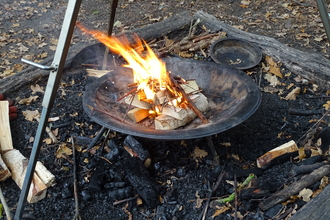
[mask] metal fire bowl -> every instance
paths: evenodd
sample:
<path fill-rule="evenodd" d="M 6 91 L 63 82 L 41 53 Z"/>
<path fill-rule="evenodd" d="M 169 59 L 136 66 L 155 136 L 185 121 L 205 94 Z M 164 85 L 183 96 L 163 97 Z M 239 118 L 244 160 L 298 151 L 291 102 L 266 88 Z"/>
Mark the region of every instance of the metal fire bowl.
<path fill-rule="evenodd" d="M 115 67 L 102 77 L 96 79 L 91 83 L 86 86 L 86 90 L 83 97 L 83 106 L 86 113 L 97 123 L 115 131 L 136 136 L 153 139 L 166 140 L 177 140 L 198 138 L 208 136 L 222 132 L 231 128 L 241 123 L 254 113 L 260 105 L 261 99 L 261 94 L 258 88 L 252 79 L 240 70 L 224 65 L 204 61 L 188 60 L 177 58 L 166 58 L 164 60 L 169 71 L 174 75 L 179 75 L 185 79 L 195 79 L 196 81 L 211 105 L 210 109 L 204 114 L 210 123 L 204 125 L 198 117 L 188 124 L 175 130 L 156 130 L 138 123 L 134 123 L 128 117 L 124 120 L 128 105 L 118 103 L 115 101 L 129 91 L 126 84 L 133 83 L 132 70 L 124 67 Z"/>
<path fill-rule="evenodd" d="M 238 69 L 247 69 L 251 68 L 255 66 L 260 62 L 262 58 L 262 54 L 259 48 L 248 42 L 244 40 L 235 38 L 225 38 L 217 41 L 212 44 L 210 50 L 210 55 L 215 62 L 225 64 L 234 67 Z"/>

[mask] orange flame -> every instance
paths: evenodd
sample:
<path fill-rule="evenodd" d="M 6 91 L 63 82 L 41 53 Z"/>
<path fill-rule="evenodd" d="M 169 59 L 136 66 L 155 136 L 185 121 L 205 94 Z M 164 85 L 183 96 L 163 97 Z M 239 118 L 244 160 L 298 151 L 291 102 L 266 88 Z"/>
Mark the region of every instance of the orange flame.
<path fill-rule="evenodd" d="M 92 35 L 96 39 L 105 45 L 113 52 L 119 54 L 126 60 L 128 64 L 124 66 L 133 68 L 134 78 L 134 82 L 139 84 L 139 89 L 143 88 L 145 93 L 146 93 L 147 99 L 151 99 L 154 94 L 153 89 L 148 86 L 148 82 L 150 79 L 156 81 L 160 88 L 166 87 L 168 77 L 166 69 L 165 63 L 158 59 L 154 52 L 151 49 L 146 42 L 142 40 L 135 34 L 134 37 L 135 45 L 132 45 L 127 38 L 123 37 L 119 39 L 113 36 L 107 36 L 106 34 L 99 31 L 89 30 L 82 26 L 80 23 L 75 24 L 83 31 Z"/>

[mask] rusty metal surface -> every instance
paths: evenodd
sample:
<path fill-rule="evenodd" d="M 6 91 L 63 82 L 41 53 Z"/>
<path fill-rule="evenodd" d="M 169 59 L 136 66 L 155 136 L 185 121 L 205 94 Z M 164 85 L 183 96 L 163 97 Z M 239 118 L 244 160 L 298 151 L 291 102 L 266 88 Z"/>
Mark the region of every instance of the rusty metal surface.
<path fill-rule="evenodd" d="M 199 86 L 203 89 L 203 93 L 208 99 L 211 106 L 209 110 L 204 114 L 210 123 L 206 124 L 202 124 L 201 120 L 197 118 L 190 123 L 176 130 L 156 130 L 151 126 L 145 126 L 142 124 L 133 122 L 129 119 L 124 120 L 127 108 L 126 104 L 117 103 L 116 100 L 129 91 L 126 84 L 133 83 L 133 78 L 131 69 L 120 67 L 115 67 L 110 70 L 109 73 L 87 85 L 83 100 L 83 106 L 86 113 L 94 120 L 98 123 L 111 129 L 123 133 L 152 139 L 171 140 L 191 139 L 208 136 L 222 132 L 239 124 L 245 120 L 255 112 L 260 104 L 261 98 L 261 94 L 257 86 L 250 77 L 240 70 L 224 65 L 204 61 L 188 60 L 177 58 L 166 58 L 165 61 L 167 66 L 167 70 L 186 79 L 195 79 Z"/>

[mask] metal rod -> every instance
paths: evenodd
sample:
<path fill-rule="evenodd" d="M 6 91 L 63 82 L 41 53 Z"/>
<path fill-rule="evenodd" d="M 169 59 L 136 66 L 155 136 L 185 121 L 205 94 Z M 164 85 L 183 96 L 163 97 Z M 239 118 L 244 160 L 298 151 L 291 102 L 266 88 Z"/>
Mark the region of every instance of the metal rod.
<path fill-rule="evenodd" d="M 26 59 L 22 58 L 21 61 L 26 63 L 37 67 L 44 70 L 56 70 L 56 67 L 52 66 L 47 66 L 37 63 L 34 62 Z"/>
<path fill-rule="evenodd" d="M 330 16 L 327 10 L 327 6 L 324 1 L 325 0 L 316 0 L 317 4 L 320 14 L 325 30 L 328 38 L 328 41 L 330 41 Z"/>
<path fill-rule="evenodd" d="M 22 217 L 27 197 L 32 180 L 36 164 L 40 151 L 41 141 L 43 137 L 48 118 L 50 113 L 50 109 L 52 108 L 57 91 L 63 71 L 72 36 L 75 24 L 78 14 L 82 0 L 69 0 L 61 31 L 56 51 L 54 57 L 52 65 L 54 67 L 58 70 L 54 71 L 51 71 L 49 77 L 42 105 L 43 107 L 41 115 L 32 150 L 27 168 L 25 177 L 22 189 L 14 219 L 16 220 L 20 220 Z"/>
<path fill-rule="evenodd" d="M 110 16 L 109 18 L 108 29 L 107 35 L 109 36 L 113 35 L 112 34 L 114 23 L 115 16 L 117 5 L 118 7 L 118 0 L 112 0 Z M 109 48 L 107 46 L 104 53 L 103 65 L 102 66 L 102 70 L 105 70 L 107 65 L 107 60 L 109 52 Z"/>

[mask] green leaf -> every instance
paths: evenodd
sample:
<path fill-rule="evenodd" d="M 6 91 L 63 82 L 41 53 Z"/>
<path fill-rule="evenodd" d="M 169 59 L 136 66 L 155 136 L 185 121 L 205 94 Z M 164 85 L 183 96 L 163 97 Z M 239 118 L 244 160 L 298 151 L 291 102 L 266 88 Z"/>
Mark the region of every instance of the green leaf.
<path fill-rule="evenodd" d="M 93 10 L 92 13 L 94 15 L 99 15 L 99 11 L 97 10 Z"/>

